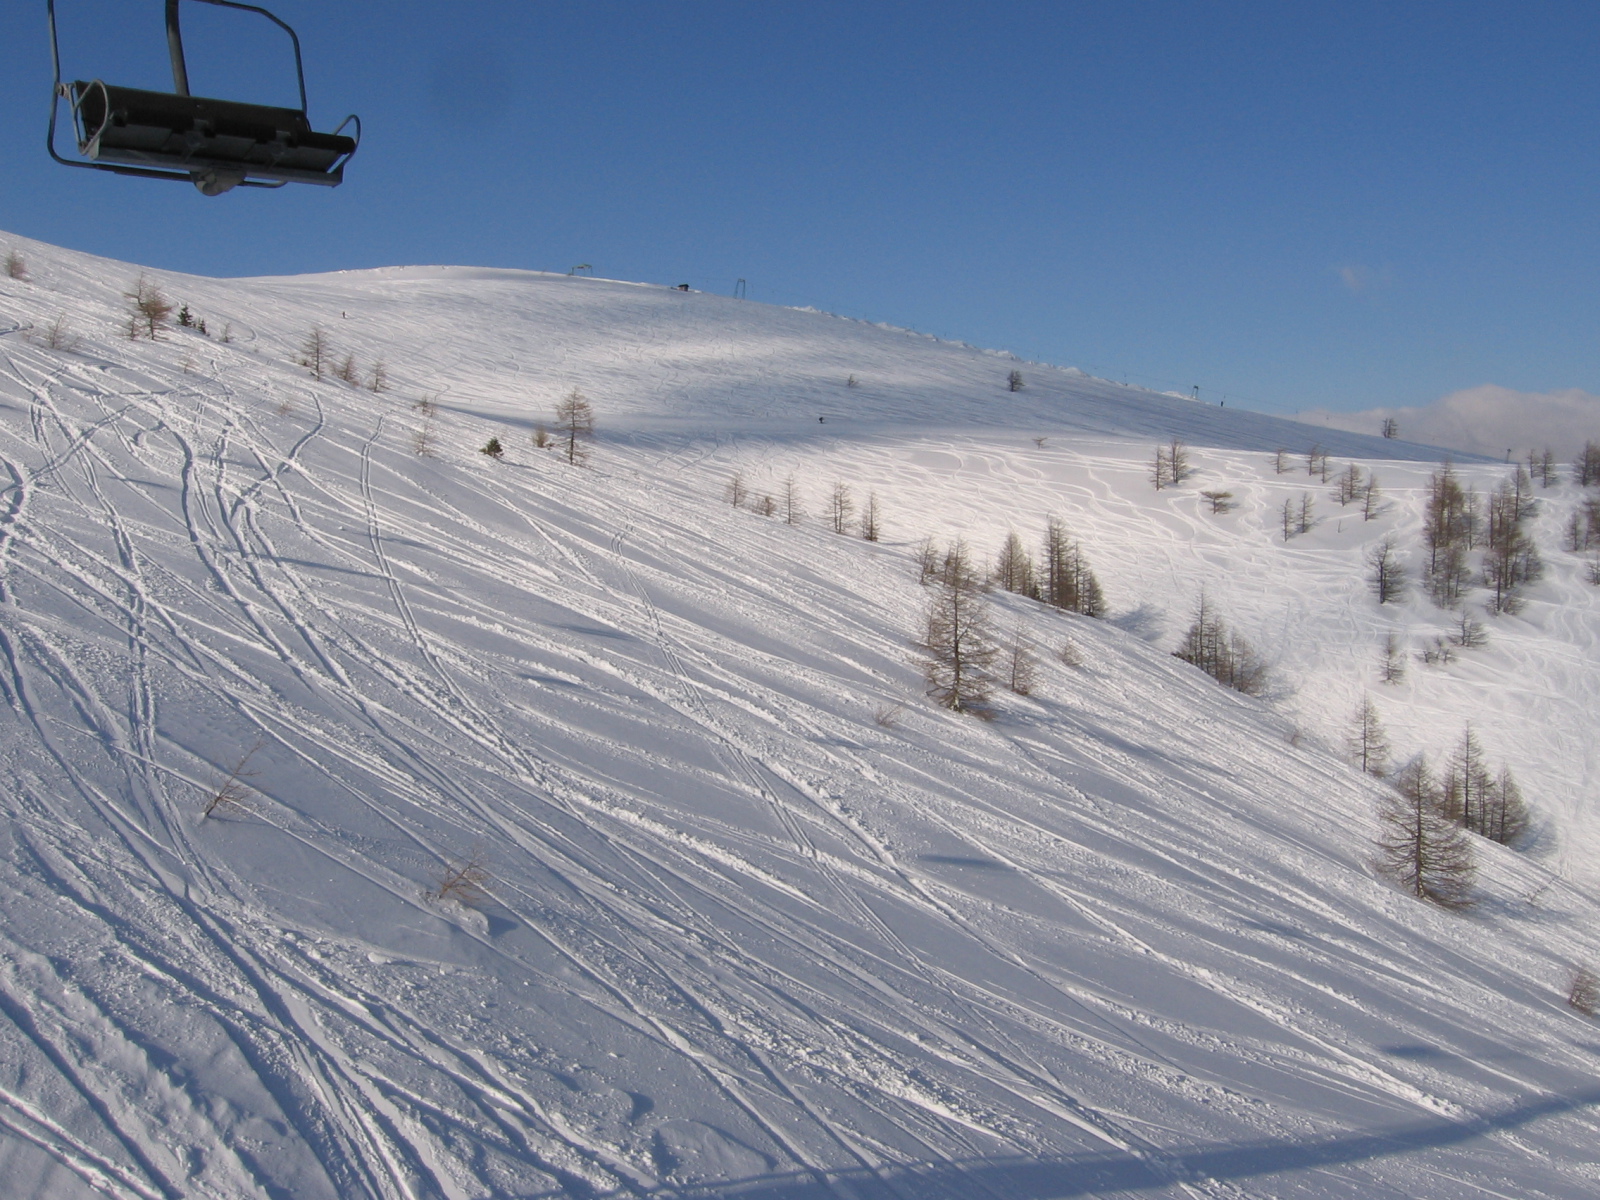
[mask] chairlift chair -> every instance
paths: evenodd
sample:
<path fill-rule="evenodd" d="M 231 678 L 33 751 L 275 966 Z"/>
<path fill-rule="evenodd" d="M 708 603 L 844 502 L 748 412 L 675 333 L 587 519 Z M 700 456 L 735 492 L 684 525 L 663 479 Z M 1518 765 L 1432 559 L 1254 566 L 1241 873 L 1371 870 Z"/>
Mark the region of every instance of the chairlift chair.
<path fill-rule="evenodd" d="M 174 85 L 172 93 L 108 85 L 103 80 L 62 82 L 53 0 L 47 0 L 55 77 L 48 140 L 50 156 L 65 165 L 151 178 L 191 181 L 206 196 L 220 195 L 236 186 L 279 188 L 290 182 L 337 186 L 360 141 L 360 120 L 352 113 L 332 134 L 313 131 L 307 115 L 305 82 L 299 40 L 292 27 L 264 8 L 228 0 L 196 0 L 211 5 L 254 12 L 268 18 L 288 33 L 293 44 L 301 105 L 297 109 L 191 96 L 179 24 L 179 0 L 166 0 L 166 28 Z M 69 102 L 82 161 L 63 158 L 54 148 L 58 103 Z M 342 133 L 353 122 L 354 138 Z"/>

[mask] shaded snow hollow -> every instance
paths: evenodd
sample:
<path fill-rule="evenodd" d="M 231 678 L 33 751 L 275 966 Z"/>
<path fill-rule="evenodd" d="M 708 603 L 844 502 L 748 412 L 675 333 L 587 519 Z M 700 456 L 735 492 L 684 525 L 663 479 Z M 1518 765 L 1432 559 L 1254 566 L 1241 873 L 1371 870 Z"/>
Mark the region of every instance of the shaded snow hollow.
<path fill-rule="evenodd" d="M 27 259 L 32 281 L 0 280 L 0 804 L 0 1174 L 19 1197 L 748 1197 L 763 1200 L 1044 1200 L 1055 1197 L 1584 1197 L 1600 1192 L 1600 1028 L 1562 1003 L 1572 965 L 1598 962 L 1594 808 L 1597 597 L 1558 540 L 1575 489 L 1542 491 L 1536 529 L 1551 569 L 1521 616 L 1490 621 L 1490 646 L 1381 688 L 1377 645 L 1394 631 L 1414 650 L 1454 621 L 1419 599 L 1379 611 L 1362 580 L 1365 549 L 1394 533 L 1412 562 L 1431 451 L 1178 400 L 879 326 L 654 287 L 504 271 L 420 268 L 228 282 L 148 273 L 209 325 L 152 343 L 118 336 L 135 267 L 0 236 Z M 1053 512 L 1080 538 L 1118 616 L 1090 622 L 999 594 L 995 615 L 1041 647 L 1040 687 L 983 724 L 929 708 L 909 649 L 924 610 L 910 548 L 926 534 L 992 553 L 1009 527 L 1035 541 Z M 1368 863 L 1377 788 L 1337 755 L 1343 724 L 1366 690 L 1402 753 L 1444 752 L 1470 718 L 1491 756 L 1516 771 L 1543 824 L 1529 852 L 1481 848 L 1483 904 L 1464 917 L 1421 907 L 1374 878 Z M 1228 693 L 1169 655 L 1200 588 L 1272 660 L 1278 689 L 1263 702 Z M 1269 452 L 1310 442 L 1377 470 L 1389 505 L 1367 523 L 1303 473 L 1276 475 Z M 587 470 L 531 446 L 532 425 L 575 385 L 592 399 L 601 431 Z M 834 479 L 879 496 L 887 537 L 877 545 L 828 533 L 816 516 Z M 314 324 L 364 372 L 386 361 L 387 394 L 311 378 L 294 360 Z M 795 473 L 813 516 L 793 529 L 722 502 L 734 469 L 760 494 Z M 1155 438 L 1190 441 L 1197 480 L 1157 494 L 1144 479 Z M 445 864 L 476 854 L 490 874 L 480 907 L 427 897 Z M 1321 524 L 1285 545 L 1276 512 L 1309 490 Z M 1213 518 L 1199 488 L 1232 489 L 1240 508 Z M 39 338 L 63 314 L 77 345 L 52 351 Z M 201 810 L 236 769 L 243 803 Z M 1462 471 L 1486 489 L 1504 468 L 1478 463 Z M 1051 654 L 1070 638 L 1081 668 Z"/>

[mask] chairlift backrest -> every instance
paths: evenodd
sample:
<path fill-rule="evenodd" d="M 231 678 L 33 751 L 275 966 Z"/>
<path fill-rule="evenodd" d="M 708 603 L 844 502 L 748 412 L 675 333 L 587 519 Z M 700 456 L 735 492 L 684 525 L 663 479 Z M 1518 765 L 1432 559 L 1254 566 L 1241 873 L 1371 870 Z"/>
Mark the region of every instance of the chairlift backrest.
<path fill-rule="evenodd" d="M 174 79 L 173 93 L 112 86 L 100 80 L 61 83 L 53 0 L 48 0 L 55 78 L 49 137 L 50 155 L 63 164 L 138 176 L 192 181 L 205 195 L 217 195 L 235 186 L 280 187 L 290 182 L 337 186 L 342 180 L 344 167 L 359 145 L 360 121 L 352 114 L 332 134 L 313 131 L 306 114 L 304 78 L 299 41 L 291 27 L 263 8 L 230 0 L 200 0 L 196 2 L 259 13 L 281 26 L 293 41 L 302 107 L 296 109 L 190 96 L 178 14 L 180 0 L 166 0 L 167 35 Z M 57 106 L 64 97 L 70 106 L 82 162 L 62 158 L 53 146 Z M 344 136 L 343 129 L 354 121 L 357 137 Z"/>

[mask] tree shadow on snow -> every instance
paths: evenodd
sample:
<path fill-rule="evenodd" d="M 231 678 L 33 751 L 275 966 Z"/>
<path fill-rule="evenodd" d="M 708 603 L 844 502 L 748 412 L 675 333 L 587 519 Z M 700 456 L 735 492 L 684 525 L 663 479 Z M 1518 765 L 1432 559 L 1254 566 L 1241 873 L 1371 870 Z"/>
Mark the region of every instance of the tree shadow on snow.
<path fill-rule="evenodd" d="M 1570 1097 L 1547 1097 L 1518 1104 L 1468 1121 L 1428 1120 L 1381 1131 L 1355 1132 L 1300 1141 L 1264 1140 L 1234 1144 L 1216 1144 L 1143 1157 L 1121 1152 L 1088 1154 L 1050 1160 L 1003 1159 L 889 1168 L 875 1174 L 864 1171 L 829 1172 L 831 1179 L 849 1185 L 842 1191 L 865 1200 L 902 1200 L 910 1194 L 921 1200 L 966 1200 L 974 1194 L 1007 1196 L 1010 1200 L 1052 1200 L 1123 1192 L 1158 1191 L 1208 1180 L 1228 1181 L 1327 1168 L 1458 1145 L 1486 1135 L 1524 1126 L 1538 1119 L 1600 1104 L 1600 1090 Z M 812 1174 L 796 1174 L 685 1188 L 664 1188 L 648 1194 L 661 1200 L 836 1200 L 840 1193 Z"/>

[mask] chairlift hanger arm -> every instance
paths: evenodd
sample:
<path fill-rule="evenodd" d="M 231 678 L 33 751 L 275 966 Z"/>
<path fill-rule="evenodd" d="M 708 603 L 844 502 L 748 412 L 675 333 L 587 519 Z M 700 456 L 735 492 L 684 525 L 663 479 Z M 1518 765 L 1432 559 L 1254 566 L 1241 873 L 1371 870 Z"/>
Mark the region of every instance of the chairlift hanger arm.
<path fill-rule="evenodd" d="M 264 16 L 285 31 L 291 40 L 296 63 L 301 112 L 306 114 L 308 107 L 300 42 L 293 28 L 265 8 L 232 0 L 191 0 L 195 2 L 252 12 Z M 175 89 L 179 95 L 189 95 L 186 66 L 184 59 L 178 15 L 181 0 L 166 0 L 166 16 L 169 47 L 173 66 Z"/>

